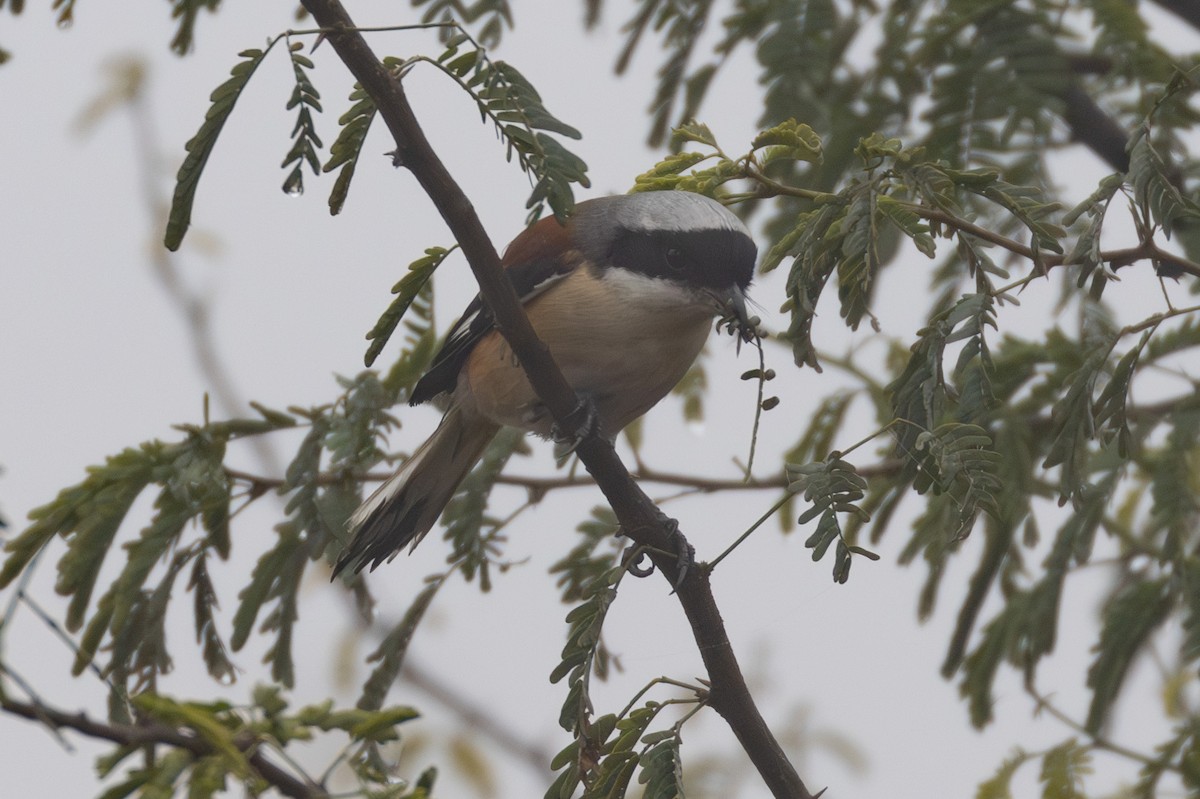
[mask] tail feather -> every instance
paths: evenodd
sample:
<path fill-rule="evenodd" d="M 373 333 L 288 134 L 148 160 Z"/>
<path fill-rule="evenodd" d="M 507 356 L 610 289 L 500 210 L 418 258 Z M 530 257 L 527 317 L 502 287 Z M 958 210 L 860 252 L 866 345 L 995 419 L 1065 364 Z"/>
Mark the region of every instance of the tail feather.
<path fill-rule="evenodd" d="M 353 539 L 334 566 L 334 576 L 350 565 L 356 573 L 368 566 L 372 570 L 408 545 L 415 546 L 433 526 L 460 483 L 480 457 L 500 428 L 492 422 L 474 414 L 468 415 L 458 408 L 451 408 L 430 438 L 419 447 L 400 469 L 379 487 L 350 517 L 348 527 Z"/>

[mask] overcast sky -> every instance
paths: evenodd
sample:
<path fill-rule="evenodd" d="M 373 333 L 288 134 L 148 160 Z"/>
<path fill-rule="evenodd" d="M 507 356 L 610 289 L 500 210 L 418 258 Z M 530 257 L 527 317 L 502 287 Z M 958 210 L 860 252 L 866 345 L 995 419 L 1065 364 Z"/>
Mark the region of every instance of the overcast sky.
<path fill-rule="evenodd" d="M 5 291 L 0 294 L 0 370 L 7 384 L 0 407 L 0 507 L 13 526 L 104 457 L 146 439 L 178 437 L 172 424 L 200 422 L 209 382 L 196 362 L 193 335 L 155 272 L 162 229 L 147 198 L 168 198 L 177 161 L 240 50 L 258 45 L 293 22 L 285 4 L 225 4 L 217 17 L 200 19 L 196 53 L 180 60 L 166 50 L 173 31 L 162 7 L 84 2 L 71 29 L 59 30 L 40 6 L 5 21 L 0 43 L 15 56 L 0 72 L 6 119 L 0 126 L 0 235 Z M 997 723 L 982 734 L 971 730 L 957 688 L 937 675 L 964 583 L 982 540 L 970 540 L 948 574 L 937 614 L 923 627 L 915 623 L 915 600 L 925 569 L 895 564 L 905 536 L 897 529 L 882 543 L 880 563 L 857 562 L 848 585 L 831 583 L 831 562 L 812 563 L 802 535 L 779 536 L 772 523 L 721 566 L 713 585 L 742 664 L 754 680 L 771 726 L 835 732 L 853 742 L 868 762 L 863 770 L 818 747 L 796 758 L 804 780 L 832 797 L 970 796 L 1017 742 L 1030 750 L 1062 742 L 1070 732 L 1051 721 L 1035 721 L 1018 681 L 1006 673 L 997 683 Z M 389 300 L 389 288 L 424 248 L 452 241 L 409 175 L 388 165 L 383 126 L 373 131 L 343 215 L 331 218 L 324 201 L 333 181 L 312 179 L 303 198 L 285 197 L 279 163 L 290 145 L 290 69 L 282 47 L 260 69 L 225 129 L 201 183 L 188 240 L 168 266 L 211 313 L 213 344 L 239 396 L 277 407 L 323 403 L 337 395 L 333 376 L 361 370 L 365 334 Z M 499 578 L 491 596 L 457 584 L 441 598 L 410 654 L 538 747 L 557 752 L 569 739 L 554 723 L 565 689 L 547 681 L 565 637 L 564 614 L 545 570 L 574 544 L 573 527 L 600 498 L 595 491 L 578 489 L 554 495 L 511 528 L 507 557 L 522 564 Z M 581 33 L 581 2 L 516 2 L 517 26 L 498 51 L 536 84 L 550 110 L 585 133 L 576 150 L 590 166 L 594 196 L 622 191 L 662 154 L 643 145 L 657 59 L 648 47 L 623 79 L 611 74 L 627 3 L 613 3 L 597 32 Z M 472 199 L 499 247 L 521 228 L 528 184 L 469 102 L 434 72 L 417 70 L 407 83 L 430 137 Z M 715 387 L 704 426 L 686 426 L 673 399 L 651 413 L 647 460 L 653 467 L 735 477 L 733 458 L 745 458 L 755 387 L 736 376 L 757 364 L 748 349 L 737 358 L 730 338 L 713 338 L 708 378 Z M 687 624 L 661 578 L 625 581 L 605 634 L 626 671 L 596 691 L 598 712 L 616 711 L 653 676 L 692 679 L 703 674 Z M 314 575 L 302 605 L 297 702 L 321 699 L 341 665 L 359 664 L 340 700 L 352 703 L 372 641 L 361 638 L 339 593 Z M 68 756 L 50 734 L 27 722 L 0 716 L 6 795 L 83 797 L 95 793 L 92 748 L 68 734 L 81 753 Z M 52 703 L 102 714 L 102 692 L 92 678 L 69 679 L 70 652 L 25 610 L 5 637 L 4 657 Z M 1082 717 L 1084 657 L 1094 637 L 1094 593 L 1105 577 L 1097 569 L 1067 588 L 1058 651 L 1041 673 L 1063 707 Z M 717 554 L 775 500 L 771 493 L 748 493 L 669 503 L 702 559 Z M 752 62 L 743 54 L 723 72 L 702 117 L 732 153 L 744 151 L 755 130 L 759 93 Z M 839 377 L 795 371 L 783 351 L 773 351 L 783 404 L 764 418 L 760 463 L 768 466 Z M 178 669 L 164 687 L 184 697 L 239 695 L 267 677 L 257 666 L 263 642 L 238 656 L 244 672 L 235 688 L 215 687 L 202 673 L 186 613 L 170 641 Z M 255 558 L 271 543 L 279 506 L 266 499 L 236 520 L 234 559 L 217 573 L 227 617 Z M 381 618 L 397 618 L 424 575 L 441 565 L 446 545 L 432 535 L 412 558 L 400 557 L 376 575 Z M 919 326 L 929 262 L 914 255 L 906 279 L 891 278 L 876 309 L 888 334 L 910 337 Z M 144 63 L 150 76 L 140 118 L 120 109 L 80 132 L 80 114 L 128 63 Z M 313 76 L 327 110 L 317 124 L 330 144 L 352 82 L 329 48 L 321 48 Z M 724 724 L 713 716 L 685 730 L 684 765 L 738 749 Z M 438 323 L 444 329 L 474 290 L 460 258 L 439 272 Z M 547 782 L 483 744 L 510 797 L 540 795 Z M 428 718 L 412 731 L 434 737 L 463 731 L 434 701 L 400 685 L 391 700 L 420 706 Z M 1121 705 L 1119 736 L 1134 747 L 1158 734 L 1149 701 Z M 370 37 L 379 54 L 437 53 L 433 35 L 394 32 Z M 349 2 L 348 8 L 362 26 L 412 21 L 405 4 Z M 414 448 L 438 421 L 430 409 L 402 410 L 396 449 Z M 818 331 L 829 350 L 872 344 L 867 330 L 850 337 L 830 311 Z M 55 546 L 45 558 L 30 589 L 52 612 L 60 607 L 52 592 Z M 769 324 L 780 327 L 778 283 L 766 280 L 753 291 Z M 546 445 L 534 443 L 535 457 L 512 462 L 513 473 L 548 473 L 553 467 Z M 1080 175 L 1080 198 L 1104 169 L 1083 155 L 1067 170 Z M 1041 325 L 1048 309 L 1035 300 L 1008 319 Z M 1130 292 L 1157 303 L 1155 283 L 1130 273 Z M 277 462 L 286 461 L 297 439 L 283 435 L 272 442 Z M 430 751 L 407 765 L 410 774 L 447 755 Z M 448 775 L 442 795 L 470 795 Z M 240 452 L 245 467 L 264 470 L 254 452 Z M 753 779 L 741 797 L 766 795 Z"/>

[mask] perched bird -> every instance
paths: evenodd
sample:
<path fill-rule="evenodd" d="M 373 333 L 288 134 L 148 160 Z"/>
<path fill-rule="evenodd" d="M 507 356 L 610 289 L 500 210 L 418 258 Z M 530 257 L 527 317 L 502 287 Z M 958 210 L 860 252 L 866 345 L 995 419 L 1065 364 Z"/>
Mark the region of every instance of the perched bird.
<path fill-rule="evenodd" d="M 579 203 L 566 225 L 548 217 L 527 228 L 508 246 L 502 261 L 536 333 L 544 341 L 567 381 L 590 407 L 602 434 L 613 437 L 662 399 L 686 373 L 701 350 L 716 316 L 733 314 L 745 323 L 744 293 L 752 276 L 757 249 L 742 221 L 718 202 L 696 193 L 667 191 L 605 197 Z M 450 331 L 427 372 L 415 386 L 409 402 L 415 405 L 448 393 L 448 408 L 437 430 L 349 518 L 352 540 L 334 569 L 375 567 L 409 544 L 414 546 L 432 528 L 457 487 L 504 424 L 549 437 L 554 423 L 533 390 L 480 296 L 476 296 Z"/>

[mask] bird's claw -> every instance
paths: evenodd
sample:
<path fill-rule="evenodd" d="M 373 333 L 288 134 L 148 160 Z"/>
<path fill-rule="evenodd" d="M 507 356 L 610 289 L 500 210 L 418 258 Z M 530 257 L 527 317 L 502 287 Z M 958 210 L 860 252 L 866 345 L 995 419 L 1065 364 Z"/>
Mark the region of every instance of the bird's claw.
<path fill-rule="evenodd" d="M 584 440 L 595 432 L 599 425 L 599 417 L 594 402 L 590 397 L 584 395 L 579 397 L 579 402 L 566 420 L 567 428 L 574 432 L 566 432 L 555 423 L 551 428 L 551 436 L 556 445 L 555 450 L 556 458 L 561 461 L 572 454 Z"/>
<path fill-rule="evenodd" d="M 668 529 L 668 533 L 674 543 L 677 574 L 672 582 L 673 592 L 678 590 L 695 562 L 695 550 L 680 532 L 678 521 L 665 515 L 659 511 L 659 524 Z M 653 561 L 647 566 L 642 565 L 647 559 L 647 551 L 639 545 L 633 544 L 624 551 L 623 558 L 627 571 L 637 577 L 646 577 L 653 573 L 654 569 Z"/>
<path fill-rule="evenodd" d="M 622 555 L 622 560 L 626 565 L 626 570 L 635 577 L 642 578 L 649 576 L 654 573 L 654 566 L 652 561 L 649 561 L 649 565 L 643 566 L 642 563 L 648 561 L 648 556 L 646 551 L 639 545 L 633 544 L 626 548 Z"/>

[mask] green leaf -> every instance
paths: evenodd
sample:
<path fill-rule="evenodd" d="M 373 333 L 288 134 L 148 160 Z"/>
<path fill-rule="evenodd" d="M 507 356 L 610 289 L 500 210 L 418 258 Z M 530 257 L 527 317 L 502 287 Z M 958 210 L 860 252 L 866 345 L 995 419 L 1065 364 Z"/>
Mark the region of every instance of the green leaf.
<path fill-rule="evenodd" d="M 947 531 L 951 540 L 961 538 L 969 532 L 979 511 L 983 510 L 997 516 L 999 512 L 995 497 L 1002 485 L 996 475 L 996 466 L 1001 457 L 992 448 L 991 438 L 982 428 L 976 425 L 948 422 L 931 431 L 919 434 L 915 440 L 910 454 L 917 462 L 917 470 L 913 482 L 914 489 L 919 493 L 931 491 L 937 494 L 946 493 L 953 497 L 959 512 L 959 523 L 955 530 Z"/>
<path fill-rule="evenodd" d="M 356 706 L 364 710 L 377 710 L 381 708 L 388 692 L 399 676 L 409 643 L 417 627 L 423 618 L 437 592 L 445 583 L 444 576 L 433 580 L 415 597 L 401 620 L 388 634 L 373 653 L 368 658 L 368 662 L 379 662 L 365 683 Z"/>
<path fill-rule="evenodd" d="M 1062 466 L 1061 495 L 1065 497 L 1077 490 L 1083 480 L 1086 443 L 1095 436 L 1095 419 L 1092 409 L 1092 399 L 1097 381 L 1115 342 L 1110 338 L 1094 346 L 1080 367 L 1066 379 L 1067 390 L 1054 405 L 1052 417 L 1051 443 L 1042 467 Z"/>
<path fill-rule="evenodd" d="M 930 228 L 912 208 L 910 204 L 898 200 L 888 195 L 881 194 L 876 199 L 876 209 L 901 232 L 910 238 L 920 252 L 930 258 L 934 257 L 936 253 L 936 244 L 930 233 Z"/>
<path fill-rule="evenodd" d="M 550 568 L 550 573 L 559 575 L 556 584 L 561 592 L 561 600 L 565 603 L 581 602 L 587 597 L 593 586 L 606 579 L 618 562 L 622 548 L 616 537 L 620 529 L 615 514 L 606 505 L 592 508 L 590 518 L 580 523 L 576 528 L 581 537 L 580 542 Z"/>
<path fill-rule="evenodd" d="M 697 152 L 681 152 L 670 154 L 649 170 L 636 177 L 632 192 L 674 190 L 679 186 L 683 179 L 683 174 L 698 164 L 716 156 Z"/>
<path fill-rule="evenodd" d="M 673 135 L 676 140 L 682 142 L 693 142 L 703 144 L 719 150 L 719 146 L 715 137 L 707 125 L 691 120 L 673 129 Z"/>
<path fill-rule="evenodd" d="M 196 759 L 192 767 L 187 781 L 188 787 L 187 799 L 206 799 L 226 793 L 228 769 L 223 759 L 216 757 L 205 757 Z"/>
<path fill-rule="evenodd" d="M 396 297 L 366 336 L 371 343 L 364 358 L 365 365 L 371 367 L 397 326 L 415 300 L 423 293 L 436 270 L 450 253 L 457 249 L 457 244 L 448 249 L 439 247 L 426 248 L 424 256 L 416 260 L 409 265 L 407 274 L 391 288 Z"/>
<path fill-rule="evenodd" d="M 1133 188 L 1135 199 L 1139 207 L 1147 209 L 1169 237 L 1178 221 L 1200 218 L 1200 205 L 1182 194 L 1167 172 L 1167 164 L 1152 140 L 1150 124 L 1146 122 L 1134 131 L 1129 145 L 1130 163 L 1128 178 Z"/>
<path fill-rule="evenodd" d="M 811 338 L 812 326 L 816 317 L 817 303 L 837 264 L 843 233 L 844 219 L 848 209 L 843 201 L 822 204 L 816 210 L 799 215 L 792 234 L 786 238 L 791 245 L 786 254 L 795 256 L 787 281 L 788 308 L 792 314 L 787 337 L 792 343 L 794 360 L 798 366 L 808 365 L 820 372 L 815 347 Z M 767 262 L 781 256 L 774 250 L 767 255 Z"/>
<path fill-rule="evenodd" d="M 214 612 L 218 607 L 216 590 L 208 574 L 205 557 L 196 557 L 187 589 L 193 592 L 194 617 L 197 641 L 201 643 L 203 659 L 210 675 L 221 682 L 232 682 L 238 672 L 228 656 L 225 644 L 217 629 L 217 620 Z"/>
<path fill-rule="evenodd" d="M 225 726 L 217 717 L 212 707 L 191 703 L 179 703 L 166 697 L 144 692 L 132 698 L 134 705 L 142 712 L 166 724 L 183 727 L 193 731 L 226 760 L 233 772 L 243 779 L 251 774 L 251 768 L 244 754 L 235 741 L 234 732 Z"/>
<path fill-rule="evenodd" d="M 674 731 L 667 731 L 663 739 L 642 753 L 640 760 L 641 770 L 638 781 L 646 786 L 643 799 L 680 799 L 684 796 L 682 768 L 680 758 L 680 742 Z"/>
<path fill-rule="evenodd" d="M 985 529 L 984 551 L 976 568 L 969 581 L 967 593 L 960 608 L 948 650 L 940 670 L 943 678 L 951 679 L 961 664 L 969 640 L 985 601 L 1003 566 L 1008 563 L 1012 542 L 1013 529 L 1007 526 L 989 525 Z M 932 612 L 932 602 L 927 611 Z"/>
<path fill-rule="evenodd" d="M 369 713 L 365 718 L 354 725 L 349 731 L 354 739 L 380 741 L 394 740 L 396 736 L 394 728 L 400 724 L 418 718 L 420 713 L 410 707 L 400 705 Z"/>
<path fill-rule="evenodd" d="M 338 136 L 331 146 L 329 159 L 322 168 L 326 173 L 336 169 L 340 170 L 336 179 L 328 201 L 331 215 L 337 215 L 343 208 L 369 129 L 377 114 L 377 109 L 373 99 L 357 82 L 349 97 L 353 105 L 337 120 L 341 128 Z"/>
<path fill-rule="evenodd" d="M 752 140 L 752 148 L 756 150 L 765 149 L 759 156 L 764 164 L 781 159 L 796 160 L 810 162 L 819 162 L 822 157 L 822 148 L 821 139 L 809 125 L 798 122 L 793 118 L 761 132 Z"/>
<path fill-rule="evenodd" d="M 1123 459 L 1130 456 L 1131 436 L 1126 412 L 1127 400 L 1134 374 L 1141 354 L 1151 338 L 1151 331 L 1146 331 L 1138 344 L 1123 355 L 1114 368 L 1107 383 L 1095 401 L 1093 409 L 1095 424 L 1101 439 L 1105 444 L 1116 440 L 1118 453 Z"/>
<path fill-rule="evenodd" d="M 864 315 L 869 315 L 869 306 L 876 278 L 881 264 L 878 248 L 879 233 L 878 228 L 879 216 L 875 203 L 877 195 L 871 190 L 864 190 L 857 193 L 852 200 L 840 225 L 840 231 L 844 233 L 839 244 L 839 257 L 836 269 L 838 278 L 838 294 L 841 304 L 840 312 L 849 327 L 856 331 Z"/>
<path fill-rule="evenodd" d="M 814 561 L 820 560 L 833 542 L 838 542 L 834 567 L 834 582 L 843 583 L 848 579 L 852 551 L 844 539 L 838 514 L 849 514 L 863 524 L 871 517 L 858 503 L 865 495 L 866 482 L 856 471 L 853 465 L 839 458 L 836 453 L 823 460 L 799 466 L 788 465 L 789 493 L 803 493 L 803 498 L 813 504 L 799 518 L 800 525 L 820 516 L 816 529 L 805 542 L 805 546 L 813 550 L 812 557 Z M 874 560 L 879 558 L 859 547 L 854 548 Z"/>
<path fill-rule="evenodd" d="M 581 134 L 549 113 L 535 88 L 516 68 L 506 62 L 483 59 L 477 64 L 478 76 L 463 86 L 475 96 L 483 116 L 491 119 L 501 137 L 506 141 L 508 157 L 516 156 L 521 169 L 537 179 L 525 207 L 531 209 L 530 222 L 539 215 L 544 204 L 548 204 L 559 220 L 565 220 L 575 205 L 571 184 L 587 187 L 591 184 L 586 174 L 587 165 L 551 134 L 573 139 L 581 138 Z"/>
<path fill-rule="evenodd" d="M 1029 596 L 1023 593 L 1015 593 L 1007 598 L 1004 608 L 983 628 L 981 640 L 964 662 L 964 676 L 960 686 L 960 692 L 968 701 L 971 722 L 977 729 L 986 726 L 993 718 L 994 697 L 992 691 L 996 672 L 1022 631 L 1029 606 Z"/>
<path fill-rule="evenodd" d="M 192 50 L 196 22 L 201 10 L 207 10 L 215 13 L 220 0 L 171 0 L 172 8 L 172 18 L 178 20 L 178 27 L 175 34 L 170 43 L 171 49 L 178 55 L 185 55 Z M 69 8 L 73 6 L 75 0 L 70 0 Z"/>
<path fill-rule="evenodd" d="M 976 792 L 975 799 L 1012 799 L 1011 782 L 1016 771 L 1032 757 L 1019 749 L 1013 755 L 1005 759 L 992 777 L 979 785 Z"/>
<path fill-rule="evenodd" d="M 232 67 L 230 78 L 216 89 L 211 96 L 212 103 L 198 132 L 186 145 L 187 154 L 177 173 L 176 185 L 168 218 L 164 243 L 168 250 L 178 249 L 190 224 L 193 204 L 200 177 L 222 130 L 243 90 L 269 51 L 269 46 L 266 50 L 245 50 L 238 55 L 244 60 Z"/>
<path fill-rule="evenodd" d="M 1109 710 L 1119 693 L 1132 662 L 1142 651 L 1151 634 L 1165 622 L 1174 606 L 1174 595 L 1169 588 L 1168 577 L 1153 580 L 1143 579 L 1129 584 L 1115 595 L 1104 611 L 1102 628 L 1096 656 L 1088 671 L 1087 686 L 1093 690 L 1086 723 L 1087 730 L 1097 735 L 1101 729 Z"/>
<path fill-rule="evenodd" d="M 168 463 L 180 450 L 180 445 L 167 445 L 160 442 L 150 442 L 108 458 L 103 466 L 89 467 L 89 475 L 83 482 L 61 491 L 54 501 L 30 512 L 31 526 L 4 547 L 10 553 L 0 573 L 0 587 L 9 584 L 23 571 L 38 552 L 56 535 L 62 535 L 68 541 L 68 551 L 59 559 L 56 591 L 72 598 L 66 618 L 67 629 L 77 630 L 83 623 L 90 598 L 101 568 L 129 508 L 145 487 L 156 478 L 158 469 Z"/>
<path fill-rule="evenodd" d="M 472 580 L 478 574 L 481 591 L 491 590 L 490 569 L 504 522 L 487 514 L 491 491 L 508 461 L 517 452 L 526 451 L 524 432 L 515 428 L 503 428 L 487 447 L 478 463 L 461 483 L 445 509 L 442 520 L 446 527 L 444 538 L 452 544 L 451 562 L 457 562 L 466 580 Z"/>
<path fill-rule="evenodd" d="M 97 799 L 124 799 L 145 786 L 155 774 L 148 770 L 139 770 L 134 772 L 130 778 L 110 787 L 97 797 Z"/>
<path fill-rule="evenodd" d="M 1072 739 L 1048 751 L 1042 758 L 1042 767 L 1039 778 L 1043 785 L 1043 799 L 1086 799 L 1086 795 L 1083 791 L 1083 777 L 1091 772 L 1091 754 L 1087 748 L 1079 745 Z"/>
<path fill-rule="evenodd" d="M 321 113 L 320 95 L 308 76 L 307 70 L 314 68 L 313 62 L 302 54 L 303 44 L 290 42 L 288 49 L 293 70 L 294 87 L 287 109 L 298 108 L 297 119 L 292 132 L 293 144 L 280 167 L 287 169 L 290 165 L 291 169 L 283 184 L 283 191 L 291 196 L 303 193 L 303 167 L 306 162 L 314 174 L 320 174 L 321 168 L 317 153 L 323 145 L 314 125 L 312 113 Z"/>
<path fill-rule="evenodd" d="M 295 602 L 299 579 L 306 559 L 305 547 L 298 528 L 293 522 L 283 522 L 275 526 L 278 537 L 276 545 L 261 556 L 252 573 L 250 583 L 238 593 L 240 603 L 234 617 L 230 646 L 236 651 L 242 648 L 248 639 L 260 611 L 265 604 L 273 599 L 278 601 L 278 607 L 263 623 L 263 630 L 279 629 L 279 637 L 264 659 L 273 663 L 273 676 L 284 685 L 290 685 L 292 680 L 292 664 L 290 652 L 290 630 L 296 616 Z"/>

